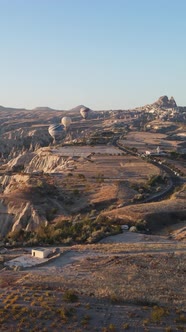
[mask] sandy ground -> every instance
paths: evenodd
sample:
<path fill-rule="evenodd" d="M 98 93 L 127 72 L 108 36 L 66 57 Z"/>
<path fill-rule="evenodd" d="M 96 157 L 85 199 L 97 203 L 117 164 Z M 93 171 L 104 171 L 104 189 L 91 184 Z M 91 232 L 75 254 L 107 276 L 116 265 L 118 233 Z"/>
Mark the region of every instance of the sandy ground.
<path fill-rule="evenodd" d="M 153 242 L 159 243 L 170 242 L 170 241 L 167 236 L 163 236 L 149 235 L 138 233 L 127 231 L 120 234 L 112 236 L 107 237 L 101 240 L 100 243 L 129 243 L 148 242 Z"/>

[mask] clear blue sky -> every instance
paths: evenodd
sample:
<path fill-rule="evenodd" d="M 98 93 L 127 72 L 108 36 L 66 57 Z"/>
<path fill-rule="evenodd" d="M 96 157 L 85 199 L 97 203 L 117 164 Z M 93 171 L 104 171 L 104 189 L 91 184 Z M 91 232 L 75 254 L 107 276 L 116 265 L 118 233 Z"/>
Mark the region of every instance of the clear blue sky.
<path fill-rule="evenodd" d="M 93 109 L 127 109 L 153 102 L 162 95 L 174 96 L 179 105 L 186 105 L 186 0 L 0 0 L 0 105 L 7 106 L 33 108 L 39 106 L 47 106 L 59 109 L 69 109 L 78 105 L 83 104 Z"/>

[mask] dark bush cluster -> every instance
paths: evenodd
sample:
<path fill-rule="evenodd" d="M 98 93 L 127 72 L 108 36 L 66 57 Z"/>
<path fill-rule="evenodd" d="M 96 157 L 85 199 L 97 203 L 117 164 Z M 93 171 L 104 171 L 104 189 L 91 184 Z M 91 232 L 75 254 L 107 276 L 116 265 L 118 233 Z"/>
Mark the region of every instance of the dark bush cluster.
<path fill-rule="evenodd" d="M 166 178 L 161 176 L 162 175 L 152 175 L 148 181 L 148 185 L 150 186 L 154 186 L 158 184 L 164 184 L 166 182 Z"/>
<path fill-rule="evenodd" d="M 54 224 L 46 224 L 44 223 L 39 226 L 35 232 L 28 232 L 22 229 L 19 231 L 9 233 L 9 235 L 6 241 L 13 242 L 24 242 L 28 244 L 65 244 L 88 243 L 94 243 L 98 241 L 106 236 L 117 233 L 121 232 L 120 226 L 115 224 L 114 222 L 107 218 L 102 216 L 98 216 L 95 220 L 93 220 L 87 216 L 80 221 L 66 220 L 62 220 Z"/>

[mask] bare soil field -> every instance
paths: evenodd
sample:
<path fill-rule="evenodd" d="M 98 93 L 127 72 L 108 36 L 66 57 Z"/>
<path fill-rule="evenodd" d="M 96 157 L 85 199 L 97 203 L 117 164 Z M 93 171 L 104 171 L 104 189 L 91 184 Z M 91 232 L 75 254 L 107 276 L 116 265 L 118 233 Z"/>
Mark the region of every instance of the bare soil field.
<path fill-rule="evenodd" d="M 90 178 L 94 179 L 98 175 L 102 174 L 104 179 L 109 179 L 110 181 L 115 180 L 125 180 L 127 181 L 130 177 L 130 182 L 140 181 L 142 182 L 148 179 L 150 175 L 154 174 L 158 175 L 160 173 L 159 169 L 155 166 L 151 164 L 147 164 L 147 162 L 141 159 L 131 156 L 125 156 L 111 155 L 109 156 L 99 155 L 92 156 L 90 161 L 88 160 L 81 161 L 76 163 L 76 167 L 73 173 L 75 174 L 80 173 L 84 174 L 86 178 Z"/>
<path fill-rule="evenodd" d="M 113 155 L 117 155 L 121 153 L 121 151 L 117 148 L 112 146 L 100 145 L 98 146 L 67 146 L 61 147 L 55 150 L 53 150 L 53 153 L 57 153 L 57 155 L 75 157 L 75 156 L 82 157 L 87 157 L 92 154 Z"/>
<path fill-rule="evenodd" d="M 185 267 L 185 244 L 176 242 L 164 242 L 155 243 L 151 242 L 132 243 L 100 244 L 85 246 L 81 245 L 72 247 L 69 251 L 65 251 L 59 259 L 44 266 L 29 270 L 16 272 L 10 271 L 1 271 L 0 306 L 0 323 L 1 331 L 24 331 L 43 331 L 47 332 L 54 331 L 58 332 L 63 331 L 83 332 L 87 331 L 108 332 L 118 332 L 127 330 L 139 332 L 146 331 L 185 331 L 186 325 Z"/>
<path fill-rule="evenodd" d="M 180 143 L 180 141 L 172 140 L 171 142 L 168 138 L 166 134 L 147 132 L 137 132 L 133 131 L 128 133 L 125 140 L 121 142 L 125 145 L 123 146 L 133 147 L 137 148 L 140 153 L 144 153 L 147 150 L 151 150 L 152 152 L 156 152 L 157 147 L 159 146 L 161 150 L 172 151 L 172 150 L 176 150 L 177 147 Z"/>
<path fill-rule="evenodd" d="M 85 194 L 90 204 L 94 203 L 109 201 L 114 201 L 119 204 L 123 203 L 128 204 L 136 193 L 133 186 L 147 183 L 148 179 L 153 175 L 159 175 L 160 171 L 157 167 L 151 164 L 147 164 L 144 160 L 131 156 L 105 155 L 94 154 L 90 160 L 80 160 L 75 163 L 75 167 L 70 171 L 72 176 L 68 176 L 68 171 L 66 171 L 67 177 L 62 179 L 62 185 L 66 184 L 68 190 L 72 190 L 77 189 L 81 195 Z M 60 178 L 56 183 L 60 184 Z M 80 206 L 80 201 L 76 203 Z"/>

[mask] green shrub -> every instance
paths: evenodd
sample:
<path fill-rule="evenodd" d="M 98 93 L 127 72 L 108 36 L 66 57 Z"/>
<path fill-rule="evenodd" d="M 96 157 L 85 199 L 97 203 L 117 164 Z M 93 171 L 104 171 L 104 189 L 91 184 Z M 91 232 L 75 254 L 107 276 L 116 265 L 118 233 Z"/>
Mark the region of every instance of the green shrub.
<path fill-rule="evenodd" d="M 58 210 L 56 207 L 52 207 L 54 208 L 47 209 L 46 212 L 46 219 L 49 221 L 51 221 L 54 217 Z"/>
<path fill-rule="evenodd" d="M 173 331 L 171 327 L 169 326 L 167 327 L 165 327 L 165 332 L 172 332 Z"/>
<path fill-rule="evenodd" d="M 135 225 L 136 226 L 138 231 L 142 231 L 146 229 L 147 222 L 144 220 L 138 220 Z"/>
<path fill-rule="evenodd" d="M 70 290 L 70 289 L 66 291 L 65 292 L 63 295 L 63 300 L 67 302 L 76 302 L 78 301 L 78 297 L 77 293 L 73 290 Z"/>
<path fill-rule="evenodd" d="M 96 178 L 96 182 L 101 183 L 105 182 L 104 181 L 104 174 L 100 173 L 99 172 Z"/>
<path fill-rule="evenodd" d="M 78 189 L 74 189 L 73 192 L 74 195 L 79 195 L 80 193 Z"/>
<path fill-rule="evenodd" d="M 186 323 L 186 316 L 184 314 L 180 314 L 179 316 L 180 317 L 176 319 L 176 322 Z"/>
<path fill-rule="evenodd" d="M 152 175 L 149 179 L 147 183 L 149 186 L 155 186 L 157 184 L 161 184 L 165 183 L 165 178 L 160 175 Z"/>
<path fill-rule="evenodd" d="M 162 307 L 156 306 L 154 306 L 151 313 L 151 318 L 153 322 L 160 322 L 163 317 L 167 315 L 167 311 Z"/>
<path fill-rule="evenodd" d="M 78 175 L 79 178 L 85 180 L 85 175 L 80 173 Z"/>

